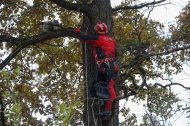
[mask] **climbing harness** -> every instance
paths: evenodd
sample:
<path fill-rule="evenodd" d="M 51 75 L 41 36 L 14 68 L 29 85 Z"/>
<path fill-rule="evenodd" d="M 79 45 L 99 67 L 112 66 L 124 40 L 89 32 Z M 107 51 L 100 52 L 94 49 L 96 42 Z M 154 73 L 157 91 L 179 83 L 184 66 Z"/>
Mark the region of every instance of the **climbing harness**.
<path fill-rule="evenodd" d="M 105 58 L 97 62 L 97 68 L 95 69 L 99 69 L 96 72 L 94 79 L 90 85 L 90 86 L 89 90 L 91 94 L 91 96 L 98 98 L 98 105 L 99 105 L 101 109 L 99 109 L 99 113 L 96 115 L 101 118 L 106 116 L 109 115 L 110 111 L 107 111 L 103 108 L 105 108 L 105 104 L 108 99 L 109 101 L 110 96 L 110 92 L 108 87 L 111 77 L 113 80 L 114 62 L 115 58 Z M 104 69 L 101 69 L 102 68 Z"/>
<path fill-rule="evenodd" d="M 113 58 L 105 58 L 103 59 L 102 59 L 98 61 L 97 62 L 98 67 L 100 68 L 101 66 L 101 64 L 105 64 L 109 67 L 110 67 L 110 63 L 108 62 L 116 60 Z"/>
<path fill-rule="evenodd" d="M 108 63 L 110 59 L 111 60 L 115 60 L 115 58 L 107 57 L 109 58 L 100 59 L 102 60 L 97 61 L 97 64 L 100 65 L 102 63 Z"/>

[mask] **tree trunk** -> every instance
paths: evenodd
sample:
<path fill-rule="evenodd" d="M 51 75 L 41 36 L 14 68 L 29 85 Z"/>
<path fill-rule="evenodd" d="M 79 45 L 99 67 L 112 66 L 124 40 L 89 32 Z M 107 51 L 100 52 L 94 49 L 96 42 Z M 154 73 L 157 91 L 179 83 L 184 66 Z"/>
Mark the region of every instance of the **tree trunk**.
<path fill-rule="evenodd" d="M 92 97 L 90 95 L 88 91 L 88 86 L 93 79 L 94 75 L 96 72 L 96 63 L 94 62 L 94 58 L 92 52 L 92 46 L 88 44 L 84 43 L 83 44 L 83 58 L 84 74 L 86 83 L 85 86 L 85 93 L 84 114 L 83 120 L 85 126 L 118 126 L 119 123 L 118 114 L 115 114 L 111 120 L 109 121 L 102 121 L 97 115 L 99 112 L 99 106 L 97 103 L 97 98 L 96 100 Z M 109 31 L 110 36 L 112 33 L 113 20 L 112 19 L 112 12 L 111 7 L 110 0 L 93 0 L 92 4 L 88 5 L 93 9 L 94 14 L 96 15 L 96 19 L 93 19 L 93 22 L 90 22 L 90 21 L 84 14 L 83 19 L 83 23 L 81 29 L 84 32 L 88 32 L 86 33 L 93 34 L 94 32 L 94 25 L 99 21 L 101 21 L 107 24 Z"/>
<path fill-rule="evenodd" d="M 0 109 L 1 113 L 1 119 L 0 117 L 1 121 L 0 121 L 2 126 L 6 126 L 5 122 L 5 118 L 4 111 L 5 107 L 3 103 L 2 95 L 0 93 L 0 103 L 1 111 Z"/>

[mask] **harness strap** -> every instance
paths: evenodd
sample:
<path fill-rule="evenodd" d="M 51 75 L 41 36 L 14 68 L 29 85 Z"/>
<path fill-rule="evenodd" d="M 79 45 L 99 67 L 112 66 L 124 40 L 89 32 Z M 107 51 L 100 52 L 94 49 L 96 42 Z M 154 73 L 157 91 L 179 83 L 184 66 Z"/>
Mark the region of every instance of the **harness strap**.
<path fill-rule="evenodd" d="M 115 60 L 115 58 L 109 57 L 107 58 L 102 59 L 98 61 L 97 62 L 98 66 L 103 63 L 104 63 L 108 64 L 110 60 Z"/>
<path fill-rule="evenodd" d="M 107 64 L 108 68 L 110 64 L 109 65 L 109 61 L 115 61 L 115 57 L 113 55 L 109 54 L 110 55 L 105 56 L 105 58 L 101 59 L 98 61 L 97 62 L 98 67 L 100 68 L 100 65 L 103 63 Z"/>

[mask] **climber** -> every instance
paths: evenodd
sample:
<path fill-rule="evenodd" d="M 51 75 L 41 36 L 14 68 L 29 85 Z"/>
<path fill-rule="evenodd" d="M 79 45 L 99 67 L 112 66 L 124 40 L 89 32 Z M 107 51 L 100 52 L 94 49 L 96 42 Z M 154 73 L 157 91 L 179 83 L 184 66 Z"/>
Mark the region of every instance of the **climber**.
<path fill-rule="evenodd" d="M 104 106 L 105 106 L 104 110 L 99 113 L 101 115 L 107 115 L 110 113 L 111 103 L 112 105 L 112 100 L 116 97 L 116 93 L 114 87 L 115 79 L 117 71 L 118 73 L 118 68 L 116 62 L 115 64 L 116 50 L 116 44 L 114 40 L 108 35 L 107 36 L 108 30 L 108 28 L 106 24 L 102 22 L 98 22 L 94 27 L 95 33 L 94 35 L 86 35 L 81 32 L 79 28 L 74 28 L 74 31 L 81 40 L 83 41 L 93 45 L 93 53 L 96 64 L 97 62 L 98 73 L 97 82 L 100 82 L 94 87 L 96 88 L 97 96 L 101 98 L 105 98 L 105 102 Z M 106 86 L 107 91 L 103 92 L 100 92 L 106 89 L 105 88 Z M 103 82 L 103 83 L 101 82 L 102 80 Z"/>

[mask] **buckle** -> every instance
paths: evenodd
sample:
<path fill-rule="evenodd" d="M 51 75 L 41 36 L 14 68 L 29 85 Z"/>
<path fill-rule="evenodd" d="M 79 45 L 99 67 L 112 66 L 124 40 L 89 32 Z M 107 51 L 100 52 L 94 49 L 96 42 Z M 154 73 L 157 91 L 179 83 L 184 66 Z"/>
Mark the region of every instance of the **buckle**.
<path fill-rule="evenodd" d="M 102 59 L 98 61 L 97 62 L 98 67 L 100 68 L 100 66 L 103 62 L 107 64 L 109 67 L 109 62 L 110 60 L 114 60 L 114 58 L 106 58 Z"/>

